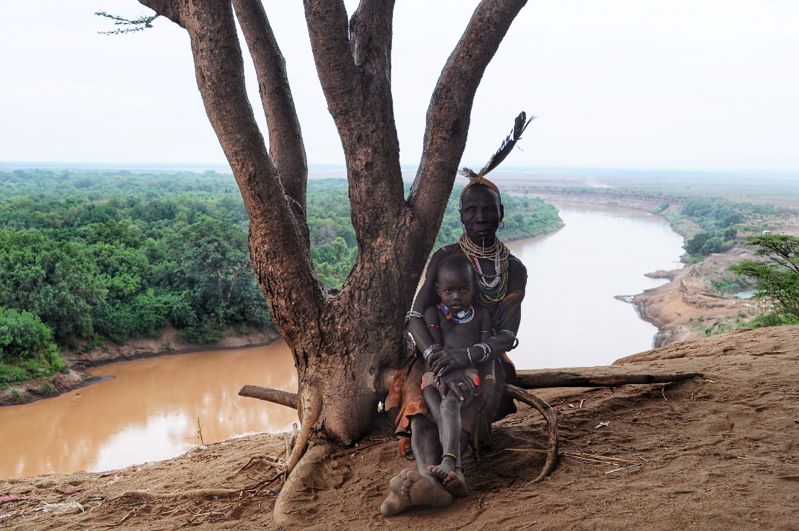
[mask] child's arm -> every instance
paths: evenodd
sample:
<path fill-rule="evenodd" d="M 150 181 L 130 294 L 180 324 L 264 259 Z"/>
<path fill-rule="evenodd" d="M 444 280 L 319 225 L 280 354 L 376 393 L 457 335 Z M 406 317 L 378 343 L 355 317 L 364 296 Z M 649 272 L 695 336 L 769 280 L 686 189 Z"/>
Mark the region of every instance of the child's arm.
<path fill-rule="evenodd" d="M 425 322 L 429 333 L 434 344 L 437 344 L 443 347 L 443 336 L 441 332 L 439 316 L 441 316 L 436 306 L 429 306 L 425 311 L 424 316 Z"/>

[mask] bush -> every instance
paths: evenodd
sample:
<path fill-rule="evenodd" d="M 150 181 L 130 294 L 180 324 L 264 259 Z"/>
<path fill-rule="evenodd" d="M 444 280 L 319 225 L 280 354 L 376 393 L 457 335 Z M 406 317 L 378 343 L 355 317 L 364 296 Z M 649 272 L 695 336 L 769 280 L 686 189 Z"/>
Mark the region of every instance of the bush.
<path fill-rule="evenodd" d="M 763 326 L 794 323 L 799 322 L 799 238 L 788 235 L 763 235 L 748 238 L 747 243 L 756 247 L 756 254 L 764 258 L 760 260 L 745 260 L 731 267 L 731 271 L 737 274 L 747 276 L 757 281 L 758 289 L 757 297 L 769 298 L 775 305 L 774 315 L 763 317 L 755 322 Z"/>
<path fill-rule="evenodd" d="M 26 311 L 18 311 L 14 309 L 0 308 L 0 360 L 12 362 L 20 360 L 28 360 L 41 358 L 54 348 L 57 352 L 57 348 L 53 341 L 53 334 L 51 329 L 40 320 L 38 316 Z"/>

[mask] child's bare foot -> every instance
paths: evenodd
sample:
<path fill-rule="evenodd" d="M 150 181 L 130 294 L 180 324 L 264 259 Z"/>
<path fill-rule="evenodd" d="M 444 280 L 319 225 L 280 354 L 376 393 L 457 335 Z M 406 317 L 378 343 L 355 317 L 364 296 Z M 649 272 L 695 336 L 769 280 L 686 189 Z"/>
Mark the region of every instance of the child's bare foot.
<path fill-rule="evenodd" d="M 455 496 L 462 497 L 468 496 L 468 490 L 464 474 L 458 469 L 448 472 L 446 479 L 442 480 L 442 484 L 446 490 Z"/>
<path fill-rule="evenodd" d="M 424 505 L 436 507 L 443 507 L 451 504 L 453 500 L 452 495 L 439 485 L 437 481 L 430 476 L 422 474 L 412 468 L 406 468 L 390 481 L 390 487 L 391 491 L 380 507 L 380 512 L 386 516 L 391 516 L 403 511 L 410 506 L 419 505 Z"/>
<path fill-rule="evenodd" d="M 463 497 L 468 496 L 468 490 L 466 484 L 465 478 L 462 472 L 456 468 L 454 459 L 449 456 L 445 456 L 439 465 L 431 466 L 428 467 L 432 475 L 439 479 L 446 490 L 456 496 Z"/>

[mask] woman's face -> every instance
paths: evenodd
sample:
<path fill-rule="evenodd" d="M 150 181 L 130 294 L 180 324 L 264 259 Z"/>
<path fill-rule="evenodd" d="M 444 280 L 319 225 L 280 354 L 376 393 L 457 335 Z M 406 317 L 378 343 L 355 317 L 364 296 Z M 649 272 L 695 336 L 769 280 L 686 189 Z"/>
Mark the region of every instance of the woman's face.
<path fill-rule="evenodd" d="M 460 213 L 462 223 L 469 238 L 475 243 L 480 243 L 483 239 L 492 242 L 504 215 L 504 210 L 500 202 L 498 194 L 485 186 L 475 185 L 466 190 L 462 197 Z"/>

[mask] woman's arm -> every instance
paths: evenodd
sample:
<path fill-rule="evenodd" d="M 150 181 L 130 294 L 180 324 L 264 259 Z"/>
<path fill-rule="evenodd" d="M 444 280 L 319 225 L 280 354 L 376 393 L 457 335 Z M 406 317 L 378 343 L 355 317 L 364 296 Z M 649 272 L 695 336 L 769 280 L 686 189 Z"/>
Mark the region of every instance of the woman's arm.
<path fill-rule="evenodd" d="M 425 269 L 424 276 L 424 281 L 421 287 L 417 293 L 412 306 L 412 310 L 408 313 L 408 318 L 406 328 L 413 338 L 419 352 L 423 352 L 428 348 L 435 343 L 429 332 L 426 324 L 424 320 L 424 313 L 427 308 L 434 305 L 439 301 L 435 289 L 435 280 L 439 262 L 448 252 L 444 247 L 433 254 Z"/>
<path fill-rule="evenodd" d="M 438 309 L 434 306 L 429 306 L 425 311 L 424 318 L 428 332 L 433 343 L 443 347 L 444 342 L 440 326 L 439 313 Z"/>

